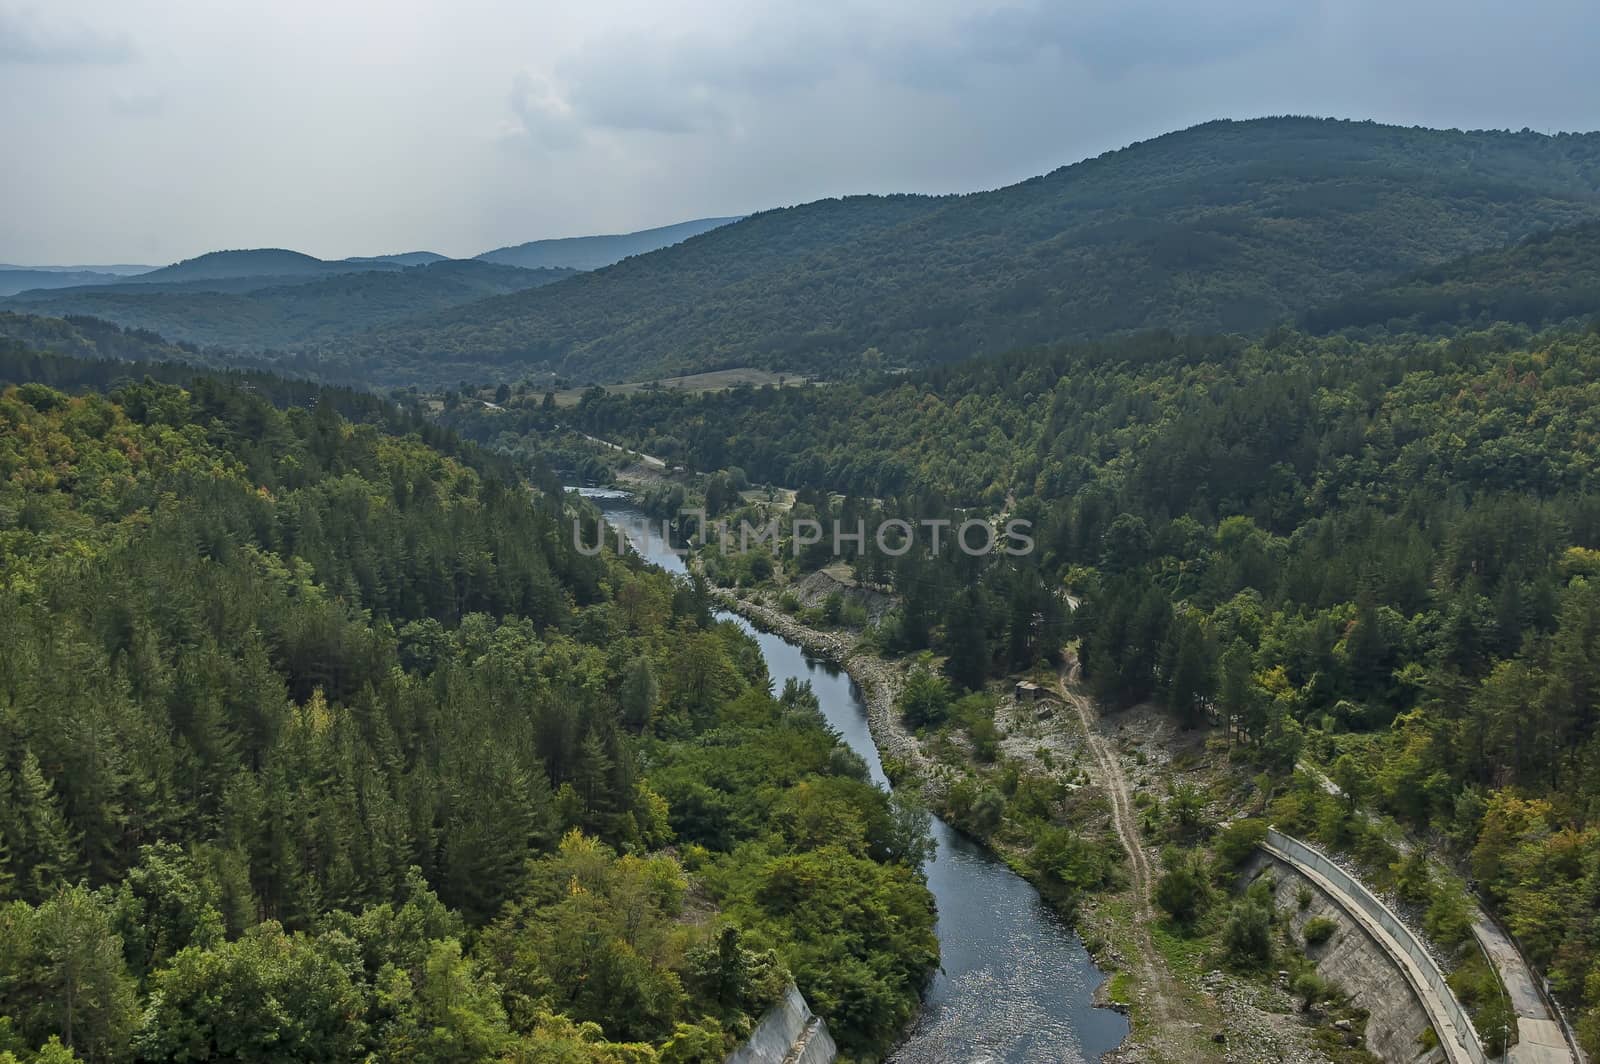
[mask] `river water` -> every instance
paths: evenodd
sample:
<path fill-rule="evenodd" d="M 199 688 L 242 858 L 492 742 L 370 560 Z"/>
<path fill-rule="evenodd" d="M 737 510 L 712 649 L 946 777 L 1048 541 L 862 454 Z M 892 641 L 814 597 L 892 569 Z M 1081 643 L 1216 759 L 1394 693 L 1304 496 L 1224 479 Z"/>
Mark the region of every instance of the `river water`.
<path fill-rule="evenodd" d="M 1095 1061 L 1122 1042 L 1128 1031 L 1125 1017 L 1093 1006 L 1092 995 L 1104 978 L 1077 936 L 1042 901 L 1035 889 L 985 850 L 934 817 L 935 858 L 924 870 L 937 903 L 941 966 L 925 997 L 925 1009 L 905 1042 L 890 1058 L 893 1064 L 949 1064 Z M 823 713 L 848 746 L 864 758 L 876 784 L 889 786 L 867 724 L 866 704 L 856 683 L 836 665 L 815 659 L 780 636 L 761 631 L 735 613 L 717 613 L 747 630 L 760 646 L 776 691 L 791 677 L 811 683 Z M 675 573 L 685 572 L 683 561 L 663 545 L 659 525 L 633 506 L 623 492 L 584 491 L 646 559 Z"/>

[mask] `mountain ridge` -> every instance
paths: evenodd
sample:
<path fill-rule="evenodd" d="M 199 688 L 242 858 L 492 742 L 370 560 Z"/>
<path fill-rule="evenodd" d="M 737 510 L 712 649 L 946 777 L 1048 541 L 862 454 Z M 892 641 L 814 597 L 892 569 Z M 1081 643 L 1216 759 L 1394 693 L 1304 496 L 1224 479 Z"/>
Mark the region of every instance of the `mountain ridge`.
<path fill-rule="evenodd" d="M 696 219 L 627 233 L 540 239 L 487 251 L 473 257 L 477 260 L 525 267 L 561 267 L 584 270 L 602 268 L 629 256 L 656 250 L 739 220 L 742 215 Z"/>
<path fill-rule="evenodd" d="M 10 296 L 24 291 L 77 287 L 88 285 L 121 283 L 129 279 L 128 275 L 89 270 L 18 268 L 0 267 L 0 297 Z"/>
<path fill-rule="evenodd" d="M 553 269 L 533 270 L 469 260 L 443 260 L 425 265 L 366 270 L 136 283 L 26 292 L 0 302 L 0 306 L 33 314 L 94 317 L 128 328 L 154 331 L 171 340 L 244 352 L 294 348 L 346 337 L 377 325 L 401 321 L 425 312 L 567 279 L 574 271 Z"/>
<path fill-rule="evenodd" d="M 1207 123 L 1144 141 L 1003 188 L 955 195 L 847 197 L 760 212 L 675 245 L 573 278 L 561 288 L 504 296 L 448 310 L 359 338 L 336 357 L 380 366 L 393 379 L 432 373 L 512 377 L 534 368 L 617 381 L 745 365 L 796 372 L 846 373 L 866 355 L 897 365 L 930 364 L 1027 344 L 1158 328 L 1256 332 L 1340 296 L 1463 254 L 1500 247 L 1537 230 L 1600 219 L 1600 135 L 1431 130 L 1337 120 L 1286 117 Z"/>

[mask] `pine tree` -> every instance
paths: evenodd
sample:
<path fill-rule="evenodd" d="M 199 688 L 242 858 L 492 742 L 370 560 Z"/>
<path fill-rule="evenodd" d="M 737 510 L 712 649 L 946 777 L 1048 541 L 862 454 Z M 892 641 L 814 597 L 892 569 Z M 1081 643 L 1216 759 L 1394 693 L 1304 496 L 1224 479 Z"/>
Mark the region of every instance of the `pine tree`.
<path fill-rule="evenodd" d="M 648 728 L 656 708 L 659 697 L 659 686 L 653 666 L 647 657 L 639 656 L 629 664 L 624 674 L 619 695 L 622 721 L 629 728 L 639 732 Z"/>
<path fill-rule="evenodd" d="M 948 620 L 945 641 L 948 656 L 946 670 L 955 682 L 971 690 L 982 690 L 991 666 L 991 654 L 988 640 L 985 605 L 980 591 L 975 587 L 969 587 L 958 599 Z"/>
<path fill-rule="evenodd" d="M 19 851 L 15 856 L 19 867 L 26 870 L 25 896 L 40 900 L 52 895 L 62 882 L 75 882 L 81 872 L 78 845 L 56 799 L 53 786 L 45 776 L 32 750 L 28 748 L 23 756 L 14 791 L 22 828 Z"/>
<path fill-rule="evenodd" d="M 133 980 L 127 972 L 120 941 L 112 930 L 108 915 L 84 886 L 63 887 L 33 913 L 32 954 L 24 965 L 45 995 L 33 1013 L 23 1017 L 35 1043 L 52 1033 L 59 1033 L 63 1043 L 88 1061 L 115 1060 L 123 1055 L 137 1019 Z"/>

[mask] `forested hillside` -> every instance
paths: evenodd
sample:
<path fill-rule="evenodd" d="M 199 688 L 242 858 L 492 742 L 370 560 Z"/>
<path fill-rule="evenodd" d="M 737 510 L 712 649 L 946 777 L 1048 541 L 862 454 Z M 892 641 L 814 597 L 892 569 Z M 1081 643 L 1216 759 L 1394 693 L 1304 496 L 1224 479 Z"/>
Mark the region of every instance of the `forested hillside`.
<path fill-rule="evenodd" d="M 0 383 L 47 382 L 68 388 L 91 382 L 101 387 L 120 380 L 135 380 L 150 374 L 163 381 L 183 383 L 192 379 L 198 366 L 231 377 L 242 373 L 252 378 L 252 385 L 276 389 L 290 382 L 282 375 L 299 372 L 310 378 L 320 367 L 303 356 L 268 353 L 256 355 L 202 348 L 187 342 L 171 342 L 148 330 L 125 328 L 99 318 L 78 316 L 55 318 L 0 310 L 0 349 L 6 356 L 0 363 Z M 309 385 L 300 394 L 307 398 L 317 390 Z"/>
<path fill-rule="evenodd" d="M 477 260 L 531 269 L 558 268 L 591 270 L 610 265 L 624 258 L 657 250 L 737 220 L 734 216 L 693 220 L 631 233 L 537 240 L 496 249 L 476 256 Z"/>
<path fill-rule="evenodd" d="M 114 324 L 93 318 L 76 318 L 66 319 L 0 311 L 0 336 L 12 342 L 13 351 L 19 355 L 29 351 L 51 353 L 79 359 L 106 359 L 128 361 L 202 361 L 201 351 L 193 345 L 172 344 L 157 334 L 146 331 L 125 329 Z"/>
<path fill-rule="evenodd" d="M 946 197 L 854 197 L 764 213 L 552 288 L 473 304 L 363 338 L 339 354 L 387 381 L 515 378 L 537 364 L 594 380 L 619 380 L 737 365 L 837 374 L 877 361 L 890 366 L 946 361 L 1029 344 L 1148 328 L 1241 331 L 1262 329 L 1350 292 L 1469 252 L 1499 248 L 1534 231 L 1600 218 L 1600 135 L 1435 131 L 1361 123 L 1286 118 L 1208 124 L 1146 142 L 997 191 Z"/>
<path fill-rule="evenodd" d="M 1600 1051 L 1600 646 L 1600 330 L 1536 333 L 1503 326 L 1457 337 L 1366 342 L 1277 331 L 1260 341 L 1153 336 L 1010 355 L 852 387 L 740 390 L 722 395 L 590 396 L 573 411 L 530 411 L 709 470 L 806 488 L 797 505 L 857 516 L 949 517 L 952 505 L 977 505 L 1033 520 L 1037 549 L 1025 559 L 865 558 L 857 571 L 895 586 L 905 599 L 877 635 L 896 650 L 936 649 L 952 678 L 970 687 L 1050 651 L 1039 627 L 1060 615 L 1040 589 L 1069 587 L 1084 603 L 1072 618 L 1087 679 L 1107 706 L 1157 699 L 1193 727 L 1212 703 L 1241 729 L 1239 755 L 1265 774 L 1278 824 L 1366 853 L 1386 877 L 1402 857 L 1311 780 L 1288 782 L 1305 758 L 1334 772 L 1354 801 L 1375 803 L 1461 859 L 1568 1005 L 1580 1010 L 1582 1037 Z M 1458 942 L 1466 924 L 1442 911 L 1427 918 Z M 815 489 L 852 493 L 833 503 Z"/>
<path fill-rule="evenodd" d="M 115 274 L 92 271 L 42 270 L 20 268 L 0 267 L 0 296 L 8 296 L 25 290 L 57 288 L 118 282 L 121 278 Z"/>
<path fill-rule="evenodd" d="M 197 377 L 184 386 L 148 381 L 73 396 L 35 381 L 0 391 L 0 1054 L 40 1060 L 719 1061 L 792 975 L 850 1053 L 879 1054 L 909 1017 L 936 952 L 930 899 L 915 867 L 927 821 L 872 786 L 800 688 L 772 697 L 759 653 L 736 627 L 712 622 L 704 591 L 633 562 L 575 552 L 567 498 L 521 485 L 510 467 L 374 398 Z M 123 367 L 0 350 L 0 379 L 39 369 L 79 387 Z"/>
<path fill-rule="evenodd" d="M 1600 224 L 1587 224 L 1539 233 L 1507 249 L 1485 252 L 1421 271 L 1399 281 L 1354 294 L 1306 313 L 1301 320 L 1304 327 L 1315 332 L 1377 328 L 1392 332 L 1482 328 L 1500 321 L 1536 328 L 1561 324 L 1570 319 L 1600 317 Z"/>
<path fill-rule="evenodd" d="M 131 328 L 156 332 L 172 340 L 242 354 L 273 350 L 295 350 L 364 332 L 368 329 L 494 296 L 542 286 L 573 275 L 566 269 L 525 269 L 470 260 L 447 260 L 410 267 L 376 268 L 384 264 L 298 275 L 231 275 L 182 282 L 159 283 L 138 278 L 114 285 L 25 293 L 6 302 L 16 311 L 57 316 L 93 316 Z M 320 372 L 337 377 L 334 366 Z"/>
<path fill-rule="evenodd" d="M 128 278 L 128 284 L 174 283 L 235 278 L 304 276 L 309 277 L 325 276 L 365 269 L 398 270 L 403 264 L 382 257 L 360 260 L 325 260 L 303 253 L 281 248 L 257 248 L 210 252 Z"/>

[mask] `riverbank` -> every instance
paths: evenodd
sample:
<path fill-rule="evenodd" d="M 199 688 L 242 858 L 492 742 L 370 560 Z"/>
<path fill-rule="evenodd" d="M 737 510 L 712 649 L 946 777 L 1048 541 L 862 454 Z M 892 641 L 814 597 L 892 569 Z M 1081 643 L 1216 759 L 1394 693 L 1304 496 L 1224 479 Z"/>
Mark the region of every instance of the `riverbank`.
<path fill-rule="evenodd" d="M 936 850 L 923 872 L 938 903 L 941 964 L 923 997 L 923 1011 L 891 1058 L 893 1064 L 935 1064 L 955 1058 L 1021 1062 L 1044 1059 L 1080 1062 L 1105 1059 L 1125 1042 L 1130 1025 L 1120 1010 L 1102 1008 L 1106 975 L 1057 909 L 1031 884 L 1023 850 L 987 846 L 951 826 L 938 814 L 951 803 L 950 784 L 967 781 L 962 753 L 938 736 L 931 746 L 903 726 L 895 706 L 905 681 L 904 664 L 887 661 L 862 646 L 859 633 L 813 628 L 777 607 L 775 595 L 743 598 L 716 586 L 708 588 L 717 608 L 753 631 L 775 685 L 794 679 L 812 684 L 822 712 L 847 746 L 862 755 L 874 780 L 887 787 L 891 772 L 909 792 L 919 791 L 935 808 L 931 828 Z M 649 521 L 642 512 L 612 503 L 607 514 L 650 559 L 681 573 L 686 560 L 641 536 Z M 1016 747 L 1025 729 L 1006 725 L 1018 738 L 1004 744 L 1008 758 L 1027 756 L 1028 750 Z"/>
<path fill-rule="evenodd" d="M 812 655 L 831 662 L 844 669 L 859 686 L 866 704 L 869 729 L 892 783 L 908 778 L 923 788 L 931 784 L 935 763 L 924 755 L 915 736 L 902 723 L 894 707 L 905 681 L 902 668 L 860 648 L 858 639 L 809 627 L 780 609 L 742 597 L 725 588 L 711 588 L 712 596 L 721 604 L 761 628 L 794 643 Z"/>
<path fill-rule="evenodd" d="M 1054 767 L 1055 774 L 1076 774 L 1084 783 L 1069 820 L 1075 831 L 1092 835 L 1115 827 L 1113 792 L 1122 794 L 1122 839 L 1144 871 L 1113 890 L 1088 893 L 1057 913 L 1079 930 L 1100 970 L 1109 976 L 1091 995 L 1094 1005 L 1125 1012 L 1132 1022 L 1126 1039 L 1100 1059 L 1118 1064 L 1269 1059 L 1301 1064 L 1372 1058 L 1356 1053 L 1348 1056 L 1313 1043 L 1313 1033 L 1302 1021 L 1286 987 L 1240 978 L 1203 963 L 1193 944 L 1171 934 L 1150 907 L 1151 878 L 1160 854 L 1141 837 L 1134 794 L 1159 795 L 1172 780 L 1187 778 L 1192 770 L 1183 747 L 1189 740 L 1156 714 L 1136 713 L 1103 718 L 1091 710 L 1079 715 L 1070 702 L 1065 711 L 1044 715 L 1005 696 L 995 717 L 1006 736 L 1000 744 L 1007 760 Z M 897 783 L 920 788 L 937 812 L 948 789 L 966 778 L 985 779 L 975 763 L 960 771 L 949 763 L 952 750 L 937 745 L 931 752 L 901 721 L 895 706 L 906 668 L 863 648 L 854 634 L 813 628 L 773 605 L 717 588 L 712 591 L 718 603 L 756 626 L 846 670 L 863 693 L 871 737 L 888 769 L 893 764 Z M 1052 889 L 1029 864 L 1027 849 L 992 838 L 984 847 L 1049 899 Z M 1080 761 L 1089 763 L 1089 775 L 1077 772 Z M 1084 697 L 1069 683 L 1065 693 Z"/>
<path fill-rule="evenodd" d="M 844 669 L 861 693 L 871 739 L 894 785 L 915 789 L 936 809 L 952 781 L 951 770 L 924 751 L 920 740 L 903 723 L 895 706 L 905 681 L 905 666 L 863 648 L 857 638 L 845 632 L 820 630 L 771 605 L 740 596 L 726 588 L 713 588 L 711 593 L 720 606 L 740 616 L 759 629 L 798 646 L 809 655 Z M 966 844 L 1002 862 L 1012 873 L 1038 891 L 1040 885 L 1017 848 L 984 843 L 963 833 Z M 1097 965 L 1103 977 L 1087 996 L 1094 1008 L 1127 1015 L 1126 1005 L 1114 999 L 1109 990 L 1119 983 L 1110 965 Z M 1110 1047 L 1097 1059 L 1128 1062 L 1152 1059 L 1136 1051 L 1129 1054 L 1126 1039 Z M 1050 904 L 1048 891 L 1037 893 L 1039 903 L 1070 924 L 1071 913 Z"/>

